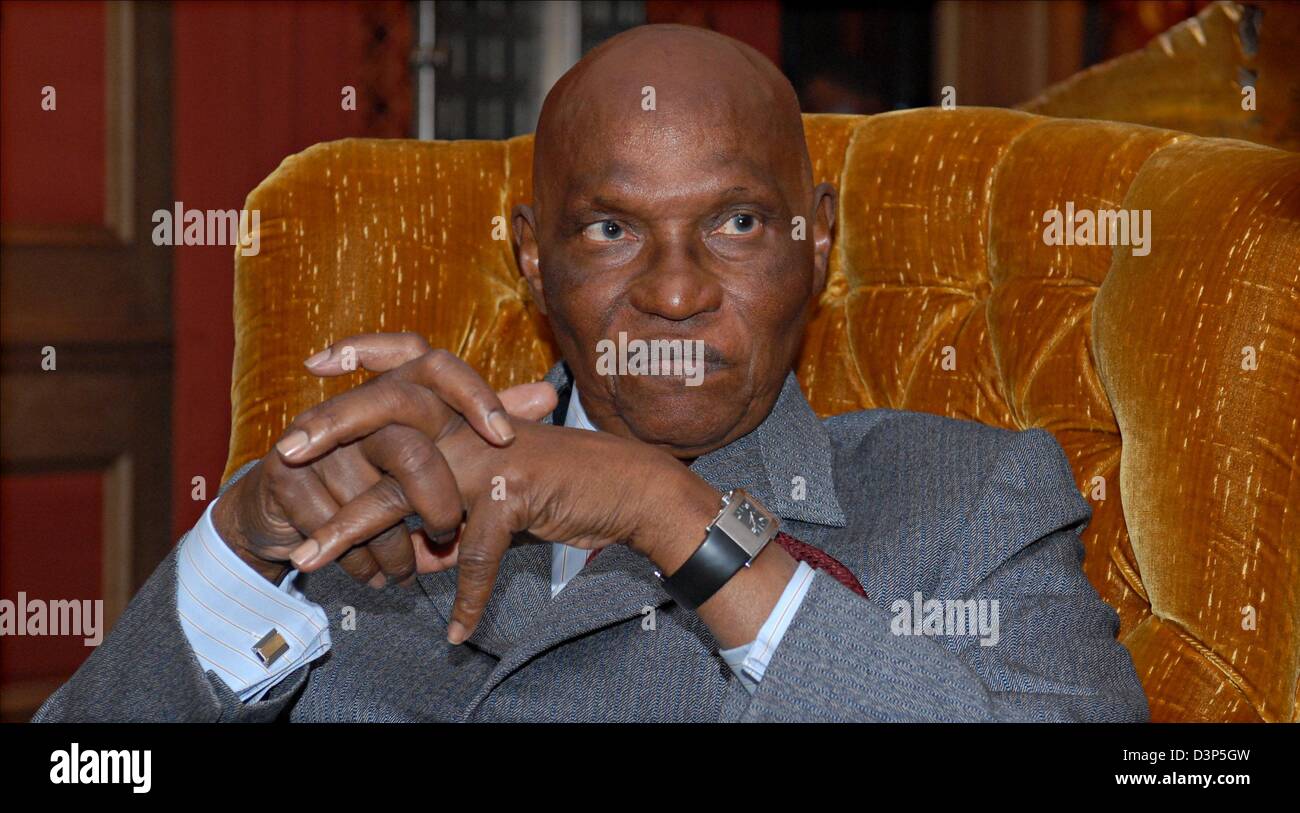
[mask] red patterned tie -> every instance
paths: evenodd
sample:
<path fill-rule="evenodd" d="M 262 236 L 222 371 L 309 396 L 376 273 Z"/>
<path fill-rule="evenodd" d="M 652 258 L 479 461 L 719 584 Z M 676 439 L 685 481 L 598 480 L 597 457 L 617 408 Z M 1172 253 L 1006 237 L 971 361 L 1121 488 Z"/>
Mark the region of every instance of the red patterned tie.
<path fill-rule="evenodd" d="M 838 581 L 864 598 L 868 597 L 866 592 L 852 572 L 827 552 L 799 540 L 783 532 L 779 532 L 774 541 L 781 545 L 791 557 L 798 561 L 806 562 L 812 568 L 825 571 Z M 584 563 L 588 565 L 603 548 L 590 550 Z"/>

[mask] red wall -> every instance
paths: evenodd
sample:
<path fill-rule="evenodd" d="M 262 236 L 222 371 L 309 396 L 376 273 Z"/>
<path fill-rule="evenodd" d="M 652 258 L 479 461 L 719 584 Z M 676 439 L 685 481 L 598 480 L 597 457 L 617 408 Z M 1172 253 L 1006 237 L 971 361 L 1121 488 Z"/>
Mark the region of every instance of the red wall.
<path fill-rule="evenodd" d="M 0 494 L 0 525 L 4 535 L 0 553 L 0 597 L 17 603 L 20 591 L 30 600 L 93 600 L 101 597 L 102 549 L 102 476 L 100 472 L 72 472 L 68 473 L 6 476 Z M 0 636 L 0 686 L 19 681 L 61 678 L 71 674 L 92 651 L 81 637 L 65 635 L 29 636 Z"/>
<path fill-rule="evenodd" d="M 90 2 L 49 3 L 7 2 L 0 6 L 0 97 L 3 101 L 3 116 L 0 120 L 0 164 L 4 177 L 0 189 L 0 221 L 29 225 L 91 225 L 103 223 L 105 196 L 105 16 L 103 4 Z M 48 85 L 55 89 L 56 110 L 43 110 L 41 89 Z"/>

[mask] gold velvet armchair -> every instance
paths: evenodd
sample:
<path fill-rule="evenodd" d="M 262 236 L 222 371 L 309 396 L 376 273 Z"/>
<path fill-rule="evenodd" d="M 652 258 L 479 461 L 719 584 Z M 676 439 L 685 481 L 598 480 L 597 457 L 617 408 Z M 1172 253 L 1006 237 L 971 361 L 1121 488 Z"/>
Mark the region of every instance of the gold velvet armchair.
<path fill-rule="evenodd" d="M 1109 122 L 1056 119 L 1001 109 L 927 109 L 866 116 L 809 115 L 804 118 L 816 179 L 834 181 L 841 194 L 831 278 L 806 337 L 798 372 L 810 402 L 823 415 L 878 406 L 929 411 L 1011 428 L 1047 428 L 1063 445 L 1095 515 L 1085 534 L 1087 575 L 1121 617 L 1121 640 L 1131 651 L 1156 720 L 1297 720 L 1300 647 L 1300 155 L 1258 145 Z M 318 145 L 289 158 L 248 197 L 247 208 L 261 210 L 261 254 L 236 258 L 234 417 L 228 473 L 267 450 L 293 415 L 359 380 L 313 378 L 300 362 L 331 341 L 356 332 L 412 330 L 468 360 L 497 388 L 539 378 L 556 358 L 553 343 L 518 274 L 504 228 L 512 203 L 530 200 L 532 139 L 527 136 L 500 142 L 342 141 Z M 1047 245 L 1042 215 L 1072 202 L 1077 209 L 1151 210 L 1151 252 L 1138 257 L 1129 247 Z"/>

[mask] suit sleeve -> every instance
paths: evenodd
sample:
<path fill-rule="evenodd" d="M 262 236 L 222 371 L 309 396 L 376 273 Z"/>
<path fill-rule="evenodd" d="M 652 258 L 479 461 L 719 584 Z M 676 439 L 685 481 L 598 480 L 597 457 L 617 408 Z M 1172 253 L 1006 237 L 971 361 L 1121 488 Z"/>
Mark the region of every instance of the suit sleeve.
<path fill-rule="evenodd" d="M 964 550 L 946 568 L 939 595 L 924 599 L 981 602 L 997 621 L 996 636 L 917 634 L 901 602 L 912 603 L 912 596 L 881 596 L 866 600 L 819 571 L 752 697 L 733 691 L 722 708 L 722 721 L 1148 721 L 1148 704 L 1127 650 L 1116 640 L 1119 624 L 1117 613 L 1103 602 L 1082 571 L 1084 549 L 1079 537 L 1090 511 L 1076 490 L 1064 455 L 1050 434 L 1034 430 L 1010 436 L 955 534 Z"/>
<path fill-rule="evenodd" d="M 46 700 L 34 716 L 32 722 L 182 721 L 194 722 L 241 721 L 272 721 L 287 711 L 307 680 L 309 666 L 305 665 L 286 676 L 259 701 L 244 704 L 216 673 L 204 670 L 181 625 L 177 604 L 177 557 L 182 548 L 179 544 L 162 562 L 128 606 L 111 631 L 71 679 Z M 250 468 L 243 468 L 222 488 L 223 492 Z"/>

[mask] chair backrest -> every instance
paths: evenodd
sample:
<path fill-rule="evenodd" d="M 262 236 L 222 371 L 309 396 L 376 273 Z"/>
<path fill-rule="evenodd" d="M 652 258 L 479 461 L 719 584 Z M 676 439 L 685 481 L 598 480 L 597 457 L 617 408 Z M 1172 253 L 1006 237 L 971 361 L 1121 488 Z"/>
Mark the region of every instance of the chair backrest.
<path fill-rule="evenodd" d="M 1219 0 L 1150 40 L 1145 47 L 1073 74 L 1017 108 L 1027 112 L 1056 117 L 1123 121 L 1208 136 L 1240 139 L 1294 151 L 1300 149 L 1300 62 L 1294 51 L 1300 39 L 1300 4 L 1285 2 L 1243 4 Z"/>
<path fill-rule="evenodd" d="M 824 415 L 878 406 L 928 411 L 1013 428 L 1041 427 L 1055 433 L 1095 514 L 1084 536 L 1086 574 L 1121 617 L 1121 639 L 1132 653 L 1157 720 L 1296 720 L 1300 654 L 1300 155 L 1251 144 L 1109 122 L 1053 119 L 1005 109 L 915 110 L 871 116 L 806 115 L 805 126 L 816 179 L 834 182 L 841 194 L 831 277 L 805 341 L 798 372 L 812 406 Z M 512 204 L 531 199 L 532 138 L 443 142 L 350 140 L 321 144 L 289 158 L 248 197 L 246 208 L 260 211 L 260 254 L 236 257 L 234 414 L 228 472 L 265 453 L 294 414 L 356 383 L 358 378 L 319 380 L 307 374 L 301 360 L 338 338 L 365 331 L 416 331 L 469 361 L 497 388 L 539 378 L 556 359 L 555 346 L 516 269 L 507 225 Z M 1085 212 L 1131 212 L 1134 245 L 1053 244 L 1045 217 L 1073 210 L 1076 239 Z"/>

